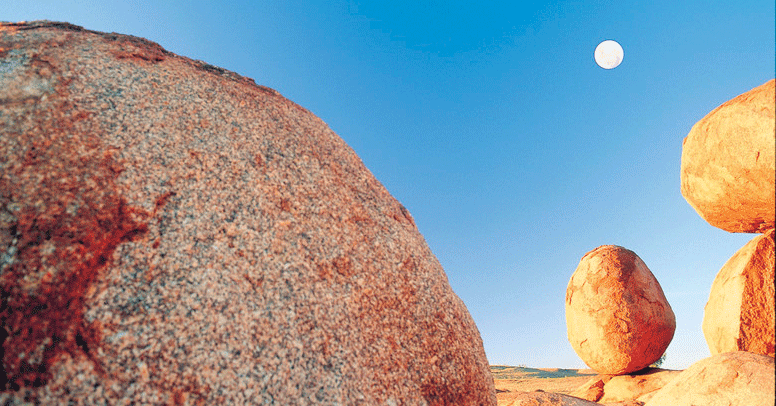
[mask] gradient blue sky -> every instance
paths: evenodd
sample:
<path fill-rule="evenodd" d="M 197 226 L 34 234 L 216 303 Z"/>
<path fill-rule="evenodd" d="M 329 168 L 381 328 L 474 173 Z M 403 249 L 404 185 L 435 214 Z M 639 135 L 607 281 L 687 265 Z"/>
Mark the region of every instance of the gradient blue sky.
<path fill-rule="evenodd" d="M 479 328 L 490 363 L 542 367 L 585 368 L 567 341 L 563 302 L 567 284 L 582 255 L 600 245 L 615 244 L 634 250 L 656 274 L 677 317 L 677 327 L 664 367 L 683 368 L 709 354 L 701 329 L 704 308 L 713 279 L 723 264 L 754 235 L 731 234 L 710 226 L 696 214 L 680 194 L 679 172 L 682 140 L 694 123 L 720 104 L 774 77 L 774 0 L 646 1 L 325 1 L 43 1 L 4 1 L 0 9 L 0 21 L 47 19 L 70 22 L 90 29 L 136 35 L 155 41 L 170 51 L 229 69 L 272 88 L 319 116 L 354 149 L 373 173 L 412 213 L 421 232 L 445 269 L 453 289 L 463 299 Z M 612 38 L 624 46 L 624 62 L 614 70 L 599 69 L 592 57 L 597 43 Z"/>

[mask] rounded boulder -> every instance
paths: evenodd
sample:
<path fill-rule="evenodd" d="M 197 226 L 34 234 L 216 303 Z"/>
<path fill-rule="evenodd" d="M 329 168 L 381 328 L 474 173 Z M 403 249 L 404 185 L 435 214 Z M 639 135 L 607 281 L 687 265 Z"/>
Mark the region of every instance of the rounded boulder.
<path fill-rule="evenodd" d="M 143 38 L 91 31 L 66 23 L 46 22 L 0 23 L 0 247 L 0 318 L 3 343 L 0 404 L 80 405 L 125 404 L 151 405 L 286 404 L 349 405 L 496 405 L 495 390 L 478 330 L 407 211 L 368 170 L 353 150 L 318 117 L 275 92 L 233 72 L 174 54 Z"/>
<path fill-rule="evenodd" d="M 732 351 L 747 351 L 773 357 L 774 353 L 776 329 L 774 320 L 776 316 L 774 312 L 776 290 L 774 286 L 774 268 L 776 264 L 774 249 L 774 229 L 767 233 L 756 237 L 734 254 L 725 264 L 717 275 L 712 285 L 708 301 L 705 307 L 702 329 L 712 355 Z"/>
<path fill-rule="evenodd" d="M 709 406 L 774 406 L 774 383 L 774 358 L 763 355 L 740 351 L 718 354 L 696 362 L 655 393 L 644 406 L 661 406 L 665 405 L 680 406 L 702 405 Z"/>
<path fill-rule="evenodd" d="M 681 193 L 698 214 L 712 225 L 727 231 L 748 233 L 761 232 L 774 228 L 776 183 L 776 147 L 774 86 L 776 82 L 772 80 L 719 106 L 694 125 L 683 142 L 681 162 Z"/>
<path fill-rule="evenodd" d="M 591 368 L 602 374 L 619 375 L 641 370 L 659 359 L 672 340 L 675 329 L 675 317 L 659 283 L 643 261 L 632 251 L 618 246 L 608 245 L 599 247 L 587 253 L 581 260 L 570 280 L 566 292 L 565 309 L 568 337 L 570 343 L 581 359 Z"/>

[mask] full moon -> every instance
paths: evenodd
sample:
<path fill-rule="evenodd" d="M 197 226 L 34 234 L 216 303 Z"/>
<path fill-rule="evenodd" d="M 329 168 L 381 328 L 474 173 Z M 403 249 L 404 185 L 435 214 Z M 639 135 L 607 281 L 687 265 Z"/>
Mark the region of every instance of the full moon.
<path fill-rule="evenodd" d="M 596 47 L 594 54 L 595 62 L 601 67 L 605 69 L 612 69 L 618 66 L 622 62 L 624 54 L 623 49 L 617 41 L 609 40 L 605 40 Z"/>

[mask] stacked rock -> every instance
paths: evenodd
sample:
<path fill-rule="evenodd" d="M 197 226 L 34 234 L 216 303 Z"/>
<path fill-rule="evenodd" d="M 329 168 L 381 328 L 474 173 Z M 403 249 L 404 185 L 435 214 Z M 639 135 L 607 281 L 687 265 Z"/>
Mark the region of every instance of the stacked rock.
<path fill-rule="evenodd" d="M 620 375 L 640 370 L 657 361 L 665 351 L 673 337 L 675 329 L 675 316 L 658 282 L 646 265 L 634 252 L 619 246 L 608 245 L 599 247 L 583 256 L 567 287 L 565 308 L 568 338 L 575 351 L 587 365 L 601 374 Z"/>
<path fill-rule="evenodd" d="M 618 381 L 610 376 L 597 376 L 573 392 L 574 396 L 603 403 L 628 399 L 634 403 L 650 405 L 733 404 L 738 405 L 774 405 L 774 343 L 776 339 L 774 299 L 776 195 L 776 80 L 772 80 L 723 104 L 694 125 L 683 143 L 681 170 L 681 193 L 690 204 L 709 224 L 730 232 L 760 233 L 730 258 L 715 277 L 704 313 L 703 330 L 712 356 L 696 363 L 683 372 L 643 369 L 658 359 L 672 339 L 675 327 L 674 315 L 659 285 L 645 264 L 632 251 L 616 246 L 602 246 L 586 254 L 572 276 L 566 292 L 566 318 L 569 342 L 582 360 L 602 375 L 624 375 L 638 370 L 632 380 L 625 377 Z M 646 374 L 662 373 L 660 379 L 645 379 Z"/>
<path fill-rule="evenodd" d="M 775 79 L 764 84 L 721 105 L 693 126 L 683 143 L 681 170 L 681 192 L 688 202 L 709 224 L 730 232 L 761 233 L 737 252 L 721 269 L 714 280 L 704 314 L 703 329 L 706 340 L 712 354 L 734 351 L 746 351 L 774 357 L 774 240 L 776 177 Z"/>

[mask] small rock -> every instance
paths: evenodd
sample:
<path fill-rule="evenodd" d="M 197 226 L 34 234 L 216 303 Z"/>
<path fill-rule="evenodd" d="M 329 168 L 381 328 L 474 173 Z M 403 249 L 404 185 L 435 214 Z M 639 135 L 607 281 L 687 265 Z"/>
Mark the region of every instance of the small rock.
<path fill-rule="evenodd" d="M 600 375 L 593 378 L 569 394 L 568 395 L 594 402 L 598 402 L 604 394 L 604 389 L 605 383 L 612 379 L 612 376 L 606 375 Z"/>
<path fill-rule="evenodd" d="M 675 329 L 675 316 L 658 282 L 646 265 L 633 251 L 617 246 L 608 245 L 599 247 L 588 253 L 582 258 L 567 287 L 565 306 L 568 338 L 575 351 L 587 365 L 602 374 L 619 375 L 643 369 L 659 359 L 672 340 Z"/>
<path fill-rule="evenodd" d="M 689 406 L 693 405 L 716 406 L 773 406 L 776 399 L 774 395 L 775 384 L 774 375 L 776 371 L 774 364 L 774 358 L 763 355 L 740 351 L 718 354 L 697 362 L 682 372 L 656 393 L 644 406 Z"/>
<path fill-rule="evenodd" d="M 695 124 L 683 142 L 681 162 L 681 193 L 698 214 L 712 225 L 727 231 L 748 233 L 761 232 L 774 228 L 776 181 L 776 150 L 774 80 L 770 81 L 721 105 Z"/>
<path fill-rule="evenodd" d="M 765 234 L 754 238 L 731 257 L 718 273 L 712 285 L 709 299 L 705 308 L 702 327 L 708 345 L 712 355 L 732 351 L 746 351 L 774 357 L 776 329 L 774 325 L 776 317 L 774 310 L 775 305 L 774 268 L 776 264 L 774 248 L 774 229 Z"/>

